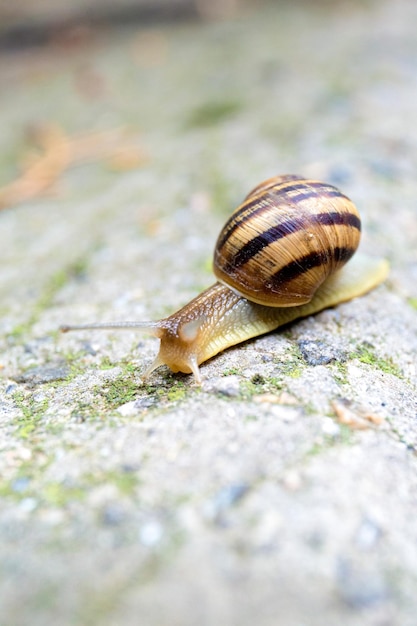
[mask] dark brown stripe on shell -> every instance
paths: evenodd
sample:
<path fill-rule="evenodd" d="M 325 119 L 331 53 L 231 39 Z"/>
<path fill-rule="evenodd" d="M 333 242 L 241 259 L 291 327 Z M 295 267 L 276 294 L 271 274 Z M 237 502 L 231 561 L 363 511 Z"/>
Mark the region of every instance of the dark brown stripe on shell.
<path fill-rule="evenodd" d="M 317 197 L 318 193 L 314 189 L 310 190 L 309 185 L 305 185 L 304 192 L 302 193 L 289 195 L 289 201 L 295 204 L 299 202 L 307 200 L 311 198 Z M 322 186 L 320 193 L 320 199 L 332 198 L 337 197 L 341 198 L 351 203 L 350 199 L 335 188 Z M 296 189 L 293 190 L 296 191 Z"/>
<path fill-rule="evenodd" d="M 313 197 L 317 195 L 317 189 L 321 190 L 320 195 L 327 198 L 336 197 L 341 197 L 350 202 L 350 200 L 336 188 L 330 185 L 317 181 L 294 183 L 291 180 L 278 183 L 260 191 L 261 194 L 266 192 L 266 197 L 277 195 L 281 196 L 299 190 L 304 189 L 306 193 L 302 193 L 288 197 L 288 203 L 293 203 Z M 263 202 L 261 196 L 255 195 L 255 199 L 251 201 L 243 203 L 232 215 L 226 223 L 223 229 L 223 236 L 218 240 L 217 247 L 219 249 L 224 245 L 237 228 L 250 219 L 257 216 L 265 207 L 266 198 Z M 282 201 L 285 201 L 283 196 Z"/>
<path fill-rule="evenodd" d="M 259 194 L 255 192 L 255 199 L 249 202 L 245 201 L 232 215 L 226 223 L 223 229 L 224 234 L 222 238 L 218 243 L 218 248 L 222 247 L 227 240 L 239 226 L 256 215 L 265 208 L 266 202 L 266 198 L 262 202 L 262 194 L 266 193 L 266 197 L 281 194 L 290 191 L 305 188 L 307 184 L 303 182 L 295 184 L 291 184 L 293 179 L 278 182 L 260 190 Z M 324 186 L 323 182 L 311 182 L 308 186 L 320 188 Z M 297 177 L 296 180 L 304 180 Z M 248 200 L 252 192 L 247 197 Z M 259 187 L 263 186 L 260 183 Z M 251 211 L 252 207 L 255 210 Z"/>
<path fill-rule="evenodd" d="M 254 217 L 261 211 L 265 209 L 266 203 L 265 201 L 262 202 L 258 196 L 256 199 L 241 206 L 241 208 L 235 211 L 226 223 L 222 231 L 223 235 L 218 241 L 217 248 L 220 249 L 235 231 L 239 227 L 248 220 Z M 246 215 L 242 215 L 239 220 L 239 216 L 243 213 Z"/>
<path fill-rule="evenodd" d="M 247 242 L 225 266 L 224 271 L 228 272 L 232 272 L 249 261 L 267 246 L 282 238 L 301 230 L 306 227 L 305 219 L 298 220 L 294 217 L 274 226 Z M 340 213 L 338 212 L 326 212 L 314 215 L 314 222 L 323 225 L 341 225 L 354 227 L 360 230 L 360 221 L 357 216 L 349 212 Z"/>
<path fill-rule="evenodd" d="M 278 291 L 282 286 L 314 268 L 323 265 L 328 262 L 328 255 L 324 253 L 313 252 L 295 261 L 291 262 L 282 268 L 272 276 L 270 281 L 267 287 L 273 291 Z M 356 249 L 348 248 L 340 248 L 338 247 L 333 250 L 333 257 L 337 264 L 346 262 L 351 258 Z"/>
<path fill-rule="evenodd" d="M 361 223 L 360 219 L 357 215 L 347 211 L 342 213 L 336 212 L 325 212 L 321 213 L 316 216 L 316 220 L 322 225 L 342 225 L 349 226 L 361 231 Z"/>

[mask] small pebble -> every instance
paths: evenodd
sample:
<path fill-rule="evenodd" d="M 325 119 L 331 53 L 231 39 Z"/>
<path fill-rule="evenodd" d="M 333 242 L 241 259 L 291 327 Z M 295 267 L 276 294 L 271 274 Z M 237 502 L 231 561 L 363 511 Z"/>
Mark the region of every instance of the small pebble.
<path fill-rule="evenodd" d="M 345 559 L 341 559 L 338 564 L 337 569 L 336 580 L 341 599 L 350 607 L 354 609 L 361 609 L 373 607 L 385 602 L 389 599 L 386 585 L 380 573 L 373 571 L 369 571 L 364 568 L 359 568 Z"/>
<path fill-rule="evenodd" d="M 92 346 L 90 342 L 82 342 L 82 347 L 84 351 L 87 355 L 94 356 L 98 355 L 97 354 L 97 350 Z"/>
<path fill-rule="evenodd" d="M 238 502 L 245 496 L 249 489 L 248 485 L 244 483 L 235 483 L 227 486 L 219 490 L 206 504 L 204 508 L 204 512 L 208 518 L 219 523 L 222 523 L 222 515 L 230 508 Z"/>
<path fill-rule="evenodd" d="M 149 547 L 154 547 L 159 544 L 163 536 L 163 528 L 161 524 L 155 520 L 146 522 L 140 529 L 139 536 L 140 541 L 144 546 Z"/>
<path fill-rule="evenodd" d="M 331 362 L 337 361 L 338 362 L 342 362 L 346 360 L 346 355 L 342 350 L 318 340 L 298 340 L 298 346 L 305 361 L 310 365 L 314 366 L 321 365 L 325 365 Z"/>
<path fill-rule="evenodd" d="M 142 397 L 135 400 L 134 405 L 136 409 L 142 409 L 149 408 L 154 405 L 156 404 L 157 400 L 155 397 L 147 396 L 143 397 Z"/>
<path fill-rule="evenodd" d="M 223 377 L 216 377 L 210 380 L 203 384 L 205 390 L 214 393 L 218 393 L 225 396 L 230 397 L 237 397 L 240 393 L 240 382 L 239 377 L 235 375 Z"/>
<path fill-rule="evenodd" d="M 284 520 L 279 511 L 271 510 L 264 512 L 255 528 L 253 529 L 252 538 L 258 549 L 267 549 L 274 545 L 279 540 L 280 534 L 285 524 Z"/>
<path fill-rule="evenodd" d="M 355 540 L 359 548 L 363 550 L 369 550 L 373 548 L 378 542 L 382 535 L 382 531 L 378 524 L 377 524 L 372 520 L 368 518 L 364 518 L 361 523 L 356 534 Z"/>
<path fill-rule="evenodd" d="M 34 511 L 37 507 L 39 503 L 38 502 L 35 497 L 26 497 L 21 500 L 19 504 L 19 508 L 22 512 L 26 513 L 30 513 Z"/>
<path fill-rule="evenodd" d="M 137 414 L 139 412 L 156 404 L 156 398 L 147 396 L 126 403 L 118 407 L 117 411 L 123 416 L 128 416 Z"/>
<path fill-rule="evenodd" d="M 19 477 L 12 482 L 11 487 L 12 491 L 16 493 L 22 493 L 27 490 L 29 485 L 30 481 L 29 477 Z"/>
<path fill-rule="evenodd" d="M 138 412 L 135 406 L 136 402 L 137 401 L 131 401 L 122 405 L 117 408 L 117 412 L 121 414 L 121 415 L 125 417 L 129 416 L 134 415 Z"/>
<path fill-rule="evenodd" d="M 31 449 L 27 447 L 23 447 L 23 445 L 18 451 L 18 457 L 23 460 L 27 461 L 31 459 L 32 459 L 33 454 Z"/>
<path fill-rule="evenodd" d="M 284 473 L 282 479 L 282 483 L 285 488 L 289 491 L 296 491 L 300 489 L 303 485 L 303 481 L 301 476 L 299 472 L 295 470 L 289 470 Z"/>
<path fill-rule="evenodd" d="M 30 369 L 15 378 L 16 382 L 21 383 L 27 383 L 32 386 L 36 385 L 66 379 L 69 374 L 69 367 L 62 365 L 58 366 L 38 366 Z"/>
<path fill-rule="evenodd" d="M 111 526 L 116 526 L 120 524 L 123 520 L 125 516 L 123 509 L 117 504 L 108 504 L 104 509 L 102 514 L 103 524 Z"/>
<path fill-rule="evenodd" d="M 330 437 L 337 437 L 340 433 L 341 429 L 339 424 L 333 419 L 329 417 L 325 417 L 323 418 L 322 419 L 322 430 L 324 434 Z"/>

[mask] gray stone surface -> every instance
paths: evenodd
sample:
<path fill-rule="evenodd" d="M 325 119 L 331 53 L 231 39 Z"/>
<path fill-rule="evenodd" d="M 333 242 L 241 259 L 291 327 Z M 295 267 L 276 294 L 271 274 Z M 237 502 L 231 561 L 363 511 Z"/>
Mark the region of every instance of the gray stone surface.
<path fill-rule="evenodd" d="M 27 129 L 46 122 L 56 124 L 69 135 L 127 127 L 124 142 L 147 155 L 131 169 L 127 159 L 94 158 L 64 170 L 48 193 L 0 211 L 0 601 L 2 625 L 88 624 L 136 626 L 253 625 L 270 626 L 415 626 L 417 611 L 417 412 L 416 389 L 417 319 L 417 124 L 417 6 L 412 0 L 399 2 L 274 4 L 236 15 L 234 20 L 118 31 L 79 42 L 78 47 L 56 46 L 0 56 L 0 186 L 17 176 L 17 165 L 29 151 Z M 288 172 L 317 176 L 339 185 L 359 205 L 364 221 L 363 250 L 390 259 L 392 269 L 387 283 L 368 295 L 221 354 L 202 368 L 203 386 L 198 389 L 189 376 L 173 375 L 161 367 L 143 387 L 139 377 L 156 352 L 157 340 L 131 332 L 87 332 L 59 335 L 59 324 L 114 319 L 156 319 L 176 309 L 213 280 L 210 269 L 212 247 L 224 219 L 254 184 L 271 175 Z"/>

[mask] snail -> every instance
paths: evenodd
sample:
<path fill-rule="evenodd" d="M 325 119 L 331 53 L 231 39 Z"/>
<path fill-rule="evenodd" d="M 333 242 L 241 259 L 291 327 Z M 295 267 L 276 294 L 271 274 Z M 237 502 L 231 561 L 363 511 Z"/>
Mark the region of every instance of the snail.
<path fill-rule="evenodd" d="M 160 339 L 159 353 L 142 378 L 146 378 L 159 366 L 166 365 L 174 372 L 192 373 L 197 383 L 201 383 L 199 365 L 229 347 L 273 330 L 296 319 L 301 318 L 361 295 L 374 288 L 384 280 L 388 272 L 388 262 L 382 259 L 374 259 L 359 253 L 353 256 L 359 244 L 361 227 L 359 214 L 351 200 L 332 185 L 294 175 L 272 177 L 256 186 L 229 218 L 219 236 L 215 247 L 213 267 L 217 282 L 169 317 L 153 322 L 120 322 L 65 326 L 61 327 L 62 331 L 86 329 L 141 329 Z"/>

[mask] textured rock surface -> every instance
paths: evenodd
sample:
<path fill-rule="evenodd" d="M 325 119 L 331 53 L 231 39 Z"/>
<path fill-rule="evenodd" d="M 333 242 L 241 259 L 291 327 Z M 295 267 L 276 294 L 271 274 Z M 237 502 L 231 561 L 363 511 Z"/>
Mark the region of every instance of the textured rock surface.
<path fill-rule="evenodd" d="M 70 136 L 125 127 L 128 150 L 101 160 L 100 155 L 62 171 L 49 193 L 0 211 L 0 500 L 0 620 L 6 624 L 40 626 L 47 623 L 146 626 L 278 625 L 415 626 L 417 610 L 417 429 L 416 372 L 417 338 L 417 126 L 417 13 L 414 1 L 402 2 L 279 4 L 235 15 L 235 20 L 146 28 L 133 27 L 78 41 L 78 46 L 55 46 L 0 56 L 0 103 L 1 127 L 0 186 L 17 177 L 17 163 L 28 157 L 27 129 L 49 122 Z M 386 284 L 364 297 L 223 353 L 202 368 L 203 388 L 196 388 L 189 376 L 174 376 L 161 367 L 143 387 L 139 376 L 156 351 L 157 340 L 131 332 L 58 334 L 60 323 L 110 319 L 155 319 L 170 313 L 211 282 L 210 262 L 213 244 L 224 219 L 256 182 L 284 171 L 313 175 L 339 185 L 359 206 L 364 222 L 363 250 L 389 258 L 393 268 Z"/>

